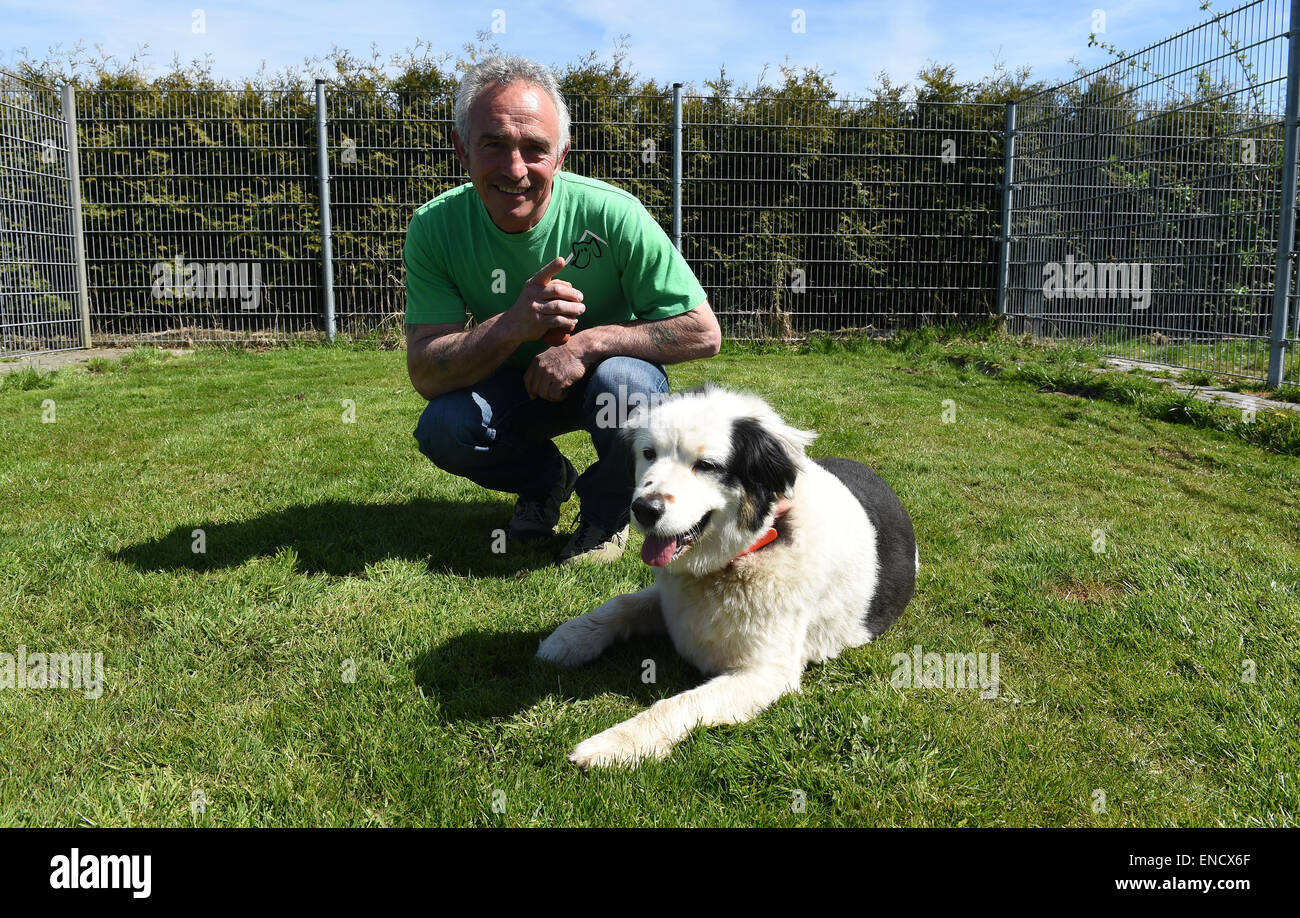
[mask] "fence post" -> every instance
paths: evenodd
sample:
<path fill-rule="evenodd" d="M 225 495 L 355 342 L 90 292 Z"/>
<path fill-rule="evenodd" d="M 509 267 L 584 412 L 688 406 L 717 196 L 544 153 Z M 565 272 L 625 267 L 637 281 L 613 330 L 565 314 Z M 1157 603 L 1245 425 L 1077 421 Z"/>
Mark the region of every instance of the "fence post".
<path fill-rule="evenodd" d="M 332 240 L 330 180 L 326 123 L 326 81 L 318 78 L 315 82 L 316 102 L 316 119 L 318 147 L 318 196 L 320 211 L 321 257 L 321 271 L 325 329 L 328 341 L 333 343 L 335 336 L 335 312 L 332 258 Z"/>
<path fill-rule="evenodd" d="M 81 329 L 82 347 L 87 348 L 91 347 L 91 330 L 90 309 L 80 182 L 75 89 L 70 83 L 62 87 L 62 112 L 66 137 L 66 168 L 69 185 L 71 234 L 73 238 L 75 281 L 77 285 L 76 296 L 81 311 Z"/>
<path fill-rule="evenodd" d="M 1278 238 L 1267 385 L 1272 389 L 1281 385 L 1283 378 L 1289 299 L 1292 271 L 1292 249 L 1294 240 L 1297 181 L 1297 157 L 1296 142 L 1298 110 L 1300 106 L 1300 0 L 1291 0 L 1288 27 L 1288 69 L 1282 173 L 1281 206 Z"/>
<path fill-rule="evenodd" d="M 1006 105 L 1005 119 L 1004 166 L 1004 179 L 1001 191 L 1001 225 L 1002 231 L 999 247 L 999 267 L 997 285 L 997 314 L 1000 321 L 1006 317 L 1009 277 L 1011 234 L 1012 195 L 1014 172 L 1014 155 L 1016 123 L 1016 103 L 1010 100 Z"/>
<path fill-rule="evenodd" d="M 682 83 L 673 83 L 672 169 L 671 176 L 672 241 L 680 253 L 682 245 Z"/>

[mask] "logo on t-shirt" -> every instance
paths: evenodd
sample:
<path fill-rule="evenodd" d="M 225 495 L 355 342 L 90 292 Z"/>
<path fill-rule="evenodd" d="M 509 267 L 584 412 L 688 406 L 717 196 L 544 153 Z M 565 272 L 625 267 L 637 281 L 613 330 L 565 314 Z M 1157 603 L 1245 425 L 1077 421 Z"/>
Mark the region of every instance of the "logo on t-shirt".
<path fill-rule="evenodd" d="M 585 269 L 595 259 L 601 257 L 605 248 L 610 244 L 590 230 L 586 230 L 581 238 L 573 243 L 572 250 L 565 263 L 572 264 L 579 269 Z"/>

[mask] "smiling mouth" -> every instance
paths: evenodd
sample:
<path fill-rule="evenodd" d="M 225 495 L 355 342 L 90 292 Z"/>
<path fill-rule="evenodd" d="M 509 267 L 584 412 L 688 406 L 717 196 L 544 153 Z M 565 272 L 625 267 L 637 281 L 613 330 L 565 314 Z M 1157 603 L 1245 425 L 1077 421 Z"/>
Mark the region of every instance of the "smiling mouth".
<path fill-rule="evenodd" d="M 672 536 L 662 536 L 646 532 L 641 554 L 643 561 L 649 565 L 659 567 L 665 566 L 678 558 L 699 538 L 710 519 L 712 510 L 703 516 L 698 522 L 687 530 Z"/>

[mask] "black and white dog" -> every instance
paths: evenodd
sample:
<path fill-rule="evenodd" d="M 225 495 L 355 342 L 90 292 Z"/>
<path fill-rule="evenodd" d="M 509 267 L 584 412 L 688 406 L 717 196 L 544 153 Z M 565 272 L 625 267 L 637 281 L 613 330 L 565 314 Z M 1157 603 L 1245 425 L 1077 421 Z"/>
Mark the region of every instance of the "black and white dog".
<path fill-rule="evenodd" d="M 572 667 L 594 659 L 615 641 L 634 635 L 667 632 L 681 656 L 706 674 L 719 674 L 699 687 L 658 702 L 640 714 L 578 744 L 569 759 L 584 768 L 663 757 L 695 727 L 750 720 L 785 693 L 798 691 L 803 668 L 875 639 L 897 619 L 913 594 L 919 559 L 910 518 L 893 491 L 869 467 L 848 459 L 809 460 L 803 450 L 816 434 L 789 427 L 759 398 L 708 386 L 668 398 L 629 419 L 627 434 L 637 481 L 631 513 L 645 536 L 641 559 L 655 568 L 654 586 L 618 597 L 559 627 L 539 645 L 539 658 Z"/>

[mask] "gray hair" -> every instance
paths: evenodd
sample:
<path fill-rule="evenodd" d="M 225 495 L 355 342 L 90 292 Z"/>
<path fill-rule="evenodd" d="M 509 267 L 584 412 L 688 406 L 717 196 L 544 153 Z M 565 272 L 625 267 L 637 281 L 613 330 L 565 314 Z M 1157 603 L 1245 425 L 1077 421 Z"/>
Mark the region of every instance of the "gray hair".
<path fill-rule="evenodd" d="M 470 129 L 470 109 L 481 93 L 494 84 L 506 85 L 516 81 L 532 84 L 547 92 L 556 107 L 559 125 L 557 155 L 570 144 L 570 113 L 559 89 L 558 81 L 548 67 L 519 56 L 493 55 L 476 64 L 459 82 L 455 99 L 455 129 L 464 143 L 468 144 Z"/>

